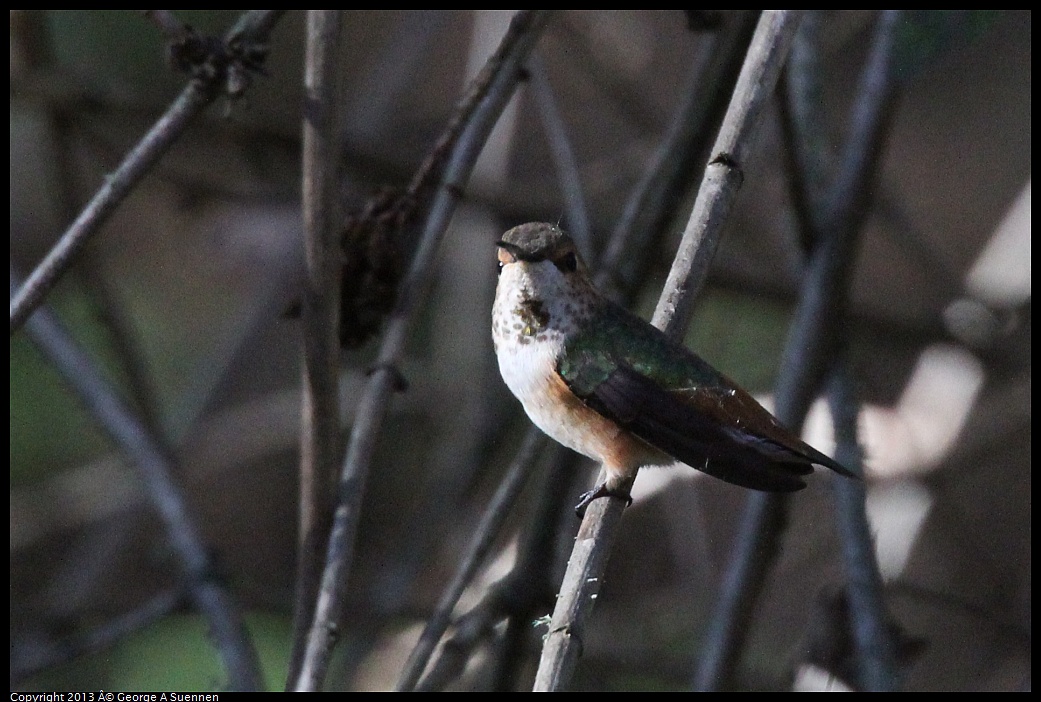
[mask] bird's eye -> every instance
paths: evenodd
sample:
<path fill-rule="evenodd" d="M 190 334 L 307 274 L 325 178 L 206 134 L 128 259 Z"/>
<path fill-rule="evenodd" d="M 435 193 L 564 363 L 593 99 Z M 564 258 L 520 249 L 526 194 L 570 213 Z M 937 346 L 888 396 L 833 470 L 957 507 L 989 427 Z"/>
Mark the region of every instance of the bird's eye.
<path fill-rule="evenodd" d="M 554 262 L 559 269 L 564 272 L 573 272 L 577 270 L 577 258 L 575 252 L 569 252 Z"/>

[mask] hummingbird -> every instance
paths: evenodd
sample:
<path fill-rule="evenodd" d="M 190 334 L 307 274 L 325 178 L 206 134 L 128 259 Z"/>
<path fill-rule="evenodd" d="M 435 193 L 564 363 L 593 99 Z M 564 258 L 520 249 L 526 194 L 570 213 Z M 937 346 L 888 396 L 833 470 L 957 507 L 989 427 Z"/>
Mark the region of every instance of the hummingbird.
<path fill-rule="evenodd" d="M 851 471 L 801 440 L 738 385 L 681 344 L 597 291 L 573 241 L 559 227 L 545 223 L 526 223 L 508 230 L 497 243 L 499 276 L 492 313 L 492 337 L 502 378 L 536 426 L 561 444 L 602 464 L 607 478 L 583 495 L 575 510 L 581 515 L 593 500 L 610 495 L 632 501 L 621 486 L 643 466 L 668 465 L 678 461 L 734 485 L 763 491 L 790 492 L 805 488 L 803 477 L 812 473 L 814 465 L 825 466 L 845 476 L 855 477 Z"/>

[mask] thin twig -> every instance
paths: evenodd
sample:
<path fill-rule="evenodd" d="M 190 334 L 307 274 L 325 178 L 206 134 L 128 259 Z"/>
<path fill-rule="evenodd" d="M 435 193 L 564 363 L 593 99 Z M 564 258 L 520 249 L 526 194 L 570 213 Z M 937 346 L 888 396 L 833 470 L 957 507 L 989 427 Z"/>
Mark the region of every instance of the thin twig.
<path fill-rule="evenodd" d="M 636 266 L 631 265 L 633 251 L 648 249 L 673 218 L 690 183 L 700 176 L 704 163 L 704 153 L 708 150 L 717 131 L 715 127 L 723 119 L 758 20 L 758 11 L 734 11 L 707 51 L 697 58 L 682 93 L 681 101 L 653 158 L 652 163 L 634 189 L 615 227 L 609 244 L 605 250 L 596 282 L 600 289 L 610 293 L 609 285 L 628 291 L 639 277 Z"/>
<path fill-rule="evenodd" d="M 184 131 L 193 118 L 215 99 L 226 86 L 226 76 L 215 74 L 208 81 L 197 77 L 191 80 L 164 114 L 126 157 L 114 173 L 106 178 L 105 182 L 56 244 L 13 296 L 10 303 L 10 332 L 14 333 L 56 284 L 89 239 L 95 234 Z M 226 44 L 236 43 L 243 47 L 264 44 L 273 25 L 283 11 L 248 11 L 226 35 Z"/>
<path fill-rule="evenodd" d="M 810 12 L 796 40 L 787 74 L 788 99 L 782 101 L 783 124 L 787 134 L 793 200 L 802 225 L 803 239 L 812 246 L 828 235 L 829 178 L 836 169 L 828 143 L 822 99 L 820 46 L 823 27 L 823 12 Z M 838 528 L 848 577 L 846 592 L 851 638 L 856 647 L 860 690 L 894 690 L 897 686 L 897 668 L 895 646 L 882 593 L 882 580 L 876 559 L 864 502 L 866 490 L 862 481 L 833 480 Z M 847 359 L 841 359 L 831 374 L 829 397 L 836 437 L 836 460 L 862 475 L 863 456 L 857 438 L 858 404 Z M 893 31 L 882 24 L 883 31 Z"/>
<path fill-rule="evenodd" d="M 87 254 L 82 279 L 92 304 L 93 312 L 107 336 L 112 350 L 126 375 L 126 384 L 141 418 L 157 435 L 161 435 L 161 424 L 157 416 L 158 405 L 153 396 L 153 389 L 131 325 L 124 315 L 120 314 L 112 285 L 101 274 L 100 267 L 94 257 Z M 58 209 L 64 222 L 73 220 L 82 206 L 82 199 L 77 188 L 74 164 L 70 156 L 73 152 L 73 140 L 76 121 L 74 112 L 67 104 L 55 101 L 44 103 L 43 107 L 48 113 L 48 130 L 54 142 L 55 161 L 53 173 Z M 33 70 L 45 69 L 54 62 L 53 52 L 48 42 L 42 42 L 41 53 Z"/>
<path fill-rule="evenodd" d="M 831 482 L 836 504 L 836 516 L 847 574 L 846 594 L 849 610 L 850 633 L 857 649 L 858 688 L 865 691 L 895 691 L 899 685 L 899 673 L 895 643 L 886 608 L 882 577 L 878 567 L 865 505 L 866 488 L 862 481 L 835 479 Z M 863 452 L 858 440 L 858 419 L 860 406 L 847 362 L 840 362 L 833 371 L 830 384 L 829 400 L 836 436 L 836 460 L 859 474 L 863 475 Z"/>
<path fill-rule="evenodd" d="M 783 355 L 776 394 L 776 417 L 793 430 L 799 428 L 839 349 L 836 329 L 844 320 L 850 273 L 855 256 L 857 239 L 876 162 L 881 153 L 896 86 L 891 75 L 890 62 L 896 16 L 886 13 L 878 23 L 871 53 L 863 71 L 842 160 L 824 205 L 825 211 L 804 224 L 824 223 L 822 235 L 807 238 L 818 243 L 807 269 L 800 300 Z M 787 515 L 787 499 L 773 494 L 757 493 L 750 495 L 739 525 L 729 564 L 725 570 L 716 607 L 710 622 L 693 687 L 700 690 L 716 690 L 732 673 L 743 637 L 747 633 L 754 603 L 780 547 L 780 538 Z"/>
<path fill-rule="evenodd" d="M 338 388 L 340 285 L 341 258 L 339 246 L 340 227 L 337 212 L 336 167 L 336 72 L 341 32 L 341 12 L 313 10 L 307 13 L 307 44 L 305 64 L 305 104 L 303 126 L 302 200 L 306 275 L 300 302 L 303 331 L 303 371 L 298 552 L 292 644 L 288 680 L 296 679 L 302 661 L 320 579 L 334 501 L 331 492 L 336 466 L 342 457 Z"/>
<path fill-rule="evenodd" d="M 263 686 L 259 663 L 237 603 L 219 579 L 207 547 L 200 535 L 181 489 L 174 480 L 174 461 L 163 446 L 125 405 L 86 353 L 79 348 L 52 312 L 43 307 L 29 320 L 26 330 L 32 340 L 44 353 L 85 405 L 92 416 L 136 467 L 163 522 L 167 535 L 178 558 L 193 602 L 210 624 L 218 651 L 229 675 L 231 687 L 240 690 L 257 690 Z M 12 289 L 16 284 L 16 275 L 11 271 Z"/>
<path fill-rule="evenodd" d="M 558 107 L 545 64 L 539 52 L 534 52 L 527 65 L 531 78 L 531 86 L 538 113 L 549 147 L 552 161 L 564 202 L 568 230 L 586 261 L 595 261 L 593 248 L 592 231 L 582 190 L 579 169 L 563 118 Z"/>
<path fill-rule="evenodd" d="M 105 650 L 118 643 L 130 634 L 141 630 L 167 615 L 185 601 L 184 592 L 180 589 L 169 589 L 160 592 L 138 607 L 89 630 L 72 634 L 59 641 L 43 645 L 25 646 L 12 639 L 11 671 L 10 676 L 12 687 L 20 686 L 22 681 L 45 671 L 70 662 L 85 655 Z"/>
<path fill-rule="evenodd" d="M 480 567 L 499 534 L 509 512 L 531 472 L 531 467 L 546 445 L 546 436 L 539 431 L 529 431 L 502 481 L 497 489 L 474 531 L 475 535 L 456 572 L 427 623 L 402 672 L 397 685 L 397 691 L 409 691 L 415 688 L 427 665 L 431 654 L 450 623 L 452 612 L 461 595 Z"/>
<path fill-rule="evenodd" d="M 693 295 L 700 289 L 719 238 L 720 231 L 742 181 L 742 169 L 767 98 L 771 95 L 799 19 L 799 13 L 794 11 L 769 11 L 762 15 L 704 178 L 653 322 L 675 337 L 685 326 Z M 587 619 L 595 601 L 624 506 L 624 500 L 595 500 L 588 510 L 579 532 L 551 621 L 534 686 L 535 691 L 562 690 L 571 678 L 578 661 Z"/>
<path fill-rule="evenodd" d="M 364 489 L 376 443 L 392 390 L 402 382 L 397 366 L 414 318 L 430 286 L 434 256 L 483 145 L 516 86 L 522 66 L 550 16 L 550 11 L 521 11 L 514 18 L 499 48 L 484 69 L 495 71 L 488 90 L 461 131 L 459 139 L 448 157 L 443 180 L 438 188 L 422 231 L 420 242 L 386 331 L 379 355 L 358 407 L 337 492 L 338 498 L 321 587 L 309 636 L 303 667 L 292 687 L 298 690 L 319 690 L 324 680 L 344 603 L 345 588 L 349 575 Z"/>
<path fill-rule="evenodd" d="M 776 11 L 762 14 L 734 93 L 734 97 L 720 130 L 696 200 L 662 295 L 651 321 L 675 339 L 681 336 L 688 323 L 696 296 L 707 279 L 707 272 L 720 238 L 725 221 L 743 181 L 743 172 L 766 101 L 770 99 L 801 14 L 794 11 Z"/>
<path fill-rule="evenodd" d="M 519 535 L 516 562 L 507 577 L 508 597 L 504 598 L 503 614 L 507 616 L 507 625 L 492 666 L 492 689 L 501 692 L 517 690 L 516 681 L 521 672 L 529 669 L 527 645 L 537 631 L 534 626 L 540 614 L 551 610 L 556 592 L 556 569 L 570 544 L 570 537 L 574 527 L 573 499 L 579 491 L 577 482 L 585 477 L 585 471 L 578 468 L 587 463 L 585 458 L 558 445 L 549 450 L 548 469 L 542 473 L 534 488 L 534 493 L 539 496 L 524 531 Z"/>

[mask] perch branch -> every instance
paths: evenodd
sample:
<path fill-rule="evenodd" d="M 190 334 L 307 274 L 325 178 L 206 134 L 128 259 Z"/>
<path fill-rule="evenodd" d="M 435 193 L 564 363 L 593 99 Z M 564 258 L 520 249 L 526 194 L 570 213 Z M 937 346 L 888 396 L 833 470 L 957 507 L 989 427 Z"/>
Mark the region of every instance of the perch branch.
<path fill-rule="evenodd" d="M 758 20 L 758 11 L 738 11 L 712 42 L 711 52 L 697 60 L 663 141 L 656 150 L 652 163 L 634 189 L 612 234 L 611 241 L 605 251 L 597 281 L 598 287 L 609 292 L 608 285 L 630 290 L 637 276 L 631 263 L 631 252 L 651 247 L 653 240 L 668 226 L 684 197 L 686 190 L 704 166 L 703 155 L 708 149 L 727 108 Z"/>
<path fill-rule="evenodd" d="M 677 255 L 652 322 L 675 338 L 685 326 L 694 295 L 701 287 L 725 220 L 742 181 L 742 170 L 766 100 L 771 95 L 800 16 L 796 11 L 769 11 L 762 15 L 735 90 L 734 96 L 717 139 Z M 562 690 L 571 678 L 580 655 L 586 620 L 595 601 L 624 506 L 624 500 L 595 500 L 588 509 L 577 538 L 547 634 L 534 687 L 536 691 Z M 623 487 L 627 492 L 632 482 Z"/>

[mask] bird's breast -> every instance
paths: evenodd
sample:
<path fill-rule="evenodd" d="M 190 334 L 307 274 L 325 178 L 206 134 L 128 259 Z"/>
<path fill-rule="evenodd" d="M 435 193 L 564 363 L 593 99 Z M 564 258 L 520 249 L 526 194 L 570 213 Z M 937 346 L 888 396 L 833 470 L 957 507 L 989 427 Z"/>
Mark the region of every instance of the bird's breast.
<path fill-rule="evenodd" d="M 596 313 L 596 298 L 589 290 L 575 289 L 571 295 L 537 296 L 534 281 L 523 274 L 523 268 L 515 264 L 506 267 L 501 274 L 493 308 L 492 335 L 501 375 L 505 383 L 521 403 L 531 421 L 545 433 L 563 445 L 604 464 L 608 471 L 618 476 L 626 476 L 639 465 L 667 463 L 671 460 L 587 405 L 573 393 L 556 370 L 569 338 Z"/>
<path fill-rule="evenodd" d="M 567 447 L 604 464 L 608 471 L 625 478 L 640 465 L 671 463 L 671 459 L 632 435 L 613 421 L 596 412 L 575 395 L 556 371 L 557 356 L 562 350 L 562 340 L 559 344 L 549 343 L 504 345 L 497 348 L 500 372 L 508 387 L 521 403 L 532 422 L 547 435 Z"/>

